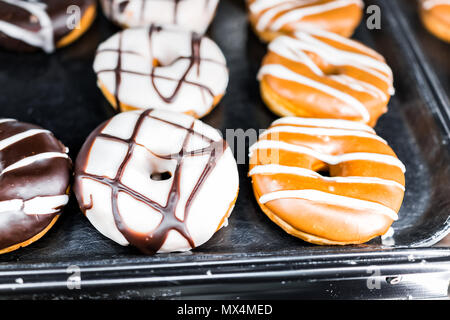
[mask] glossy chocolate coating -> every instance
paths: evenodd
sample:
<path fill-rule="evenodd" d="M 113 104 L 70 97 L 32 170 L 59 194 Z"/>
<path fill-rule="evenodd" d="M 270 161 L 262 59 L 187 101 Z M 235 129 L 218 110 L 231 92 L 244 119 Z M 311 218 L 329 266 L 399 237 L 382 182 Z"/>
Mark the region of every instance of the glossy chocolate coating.
<path fill-rule="evenodd" d="M 53 34 L 53 39 L 55 44 L 67 35 L 73 30 L 69 29 L 67 23 L 70 16 L 71 12 L 68 12 L 68 8 L 73 5 L 80 7 L 80 15 L 83 16 L 86 11 L 90 6 L 95 4 L 95 0 L 39 0 L 46 5 L 46 11 L 52 22 Z M 38 33 L 41 28 L 39 20 L 28 11 L 20 7 L 0 0 L 0 20 L 9 23 L 26 30 Z M 0 46 L 9 50 L 24 52 L 34 51 L 38 48 L 23 41 L 11 37 L 0 31 Z"/>
<path fill-rule="evenodd" d="M 26 201 L 37 197 L 62 195 L 66 194 L 71 176 L 71 162 L 69 158 L 58 157 L 40 160 L 7 172 L 3 172 L 5 168 L 18 161 L 34 155 L 46 152 L 66 153 L 66 147 L 49 132 L 36 134 L 9 145 L 0 151 L 0 202 L 10 200 L 18 199 Z M 21 210 L 0 212 L 0 250 L 26 241 L 45 229 L 60 211 L 48 214 L 28 214 Z M 0 142 L 9 137 L 34 129 L 41 129 L 40 127 L 30 124 L 13 121 L 0 123 Z"/>

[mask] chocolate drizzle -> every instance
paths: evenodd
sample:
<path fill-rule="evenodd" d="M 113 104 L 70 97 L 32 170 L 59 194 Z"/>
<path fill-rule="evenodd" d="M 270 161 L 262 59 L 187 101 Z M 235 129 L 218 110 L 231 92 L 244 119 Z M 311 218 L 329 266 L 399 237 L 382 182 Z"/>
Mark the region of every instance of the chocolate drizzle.
<path fill-rule="evenodd" d="M 197 65 L 197 74 L 199 77 L 200 71 L 200 66 L 201 60 L 200 53 L 200 49 L 202 37 L 195 33 L 192 33 L 191 40 L 191 57 L 182 57 L 177 59 L 185 58 L 190 60 L 187 68 L 185 72 L 179 80 L 172 94 L 166 97 L 159 91 L 156 85 L 155 80 L 155 73 L 156 68 L 152 68 L 151 74 L 150 79 L 151 77 L 152 84 L 155 90 L 163 101 L 167 103 L 171 103 L 180 90 L 182 85 L 182 84 L 186 82 L 186 78 L 189 73 L 194 66 Z M 151 40 L 151 35 L 155 27 L 151 26 L 149 34 Z M 209 88 L 208 91 L 214 98 L 214 95 Z M 205 87 L 197 84 L 196 84 L 200 89 Z"/>
<path fill-rule="evenodd" d="M 179 3 L 182 0 L 173 0 L 174 2 L 173 19 L 173 24 L 177 24 L 178 7 Z"/>
<path fill-rule="evenodd" d="M 92 198 L 89 204 L 85 206 L 82 196 L 81 183 L 82 179 L 90 179 L 111 187 L 111 200 L 112 210 L 116 226 L 130 244 L 134 245 L 146 254 L 154 254 L 162 247 L 170 231 L 175 230 L 184 237 L 193 249 L 195 244 L 187 228 L 186 221 L 192 204 L 199 191 L 227 147 L 227 143 L 222 139 L 216 142 L 194 130 L 194 121 L 189 128 L 151 115 L 152 108 L 141 113 L 136 123 L 130 139 L 124 139 L 101 133 L 108 123 L 100 127 L 92 133 L 84 145 L 77 161 L 75 189 L 81 208 L 84 212 L 92 207 Z M 172 182 L 165 206 L 161 205 L 138 192 L 124 185 L 121 181 L 123 173 L 129 162 L 136 144 L 135 140 L 146 117 L 150 118 L 187 131 L 180 151 L 176 153 L 167 155 L 159 155 L 152 153 L 156 157 L 167 160 L 175 159 L 177 162 L 176 167 L 172 175 Z M 114 178 L 86 173 L 87 158 L 90 148 L 98 137 L 117 141 L 128 145 L 127 153 Z M 123 220 L 118 207 L 118 197 L 120 192 L 124 192 L 136 200 L 141 202 L 162 214 L 162 220 L 155 230 L 149 234 L 136 232 L 128 227 Z M 185 157 L 201 156 L 202 155 L 209 155 L 208 160 L 185 204 L 183 221 L 176 217 L 176 209 L 180 199 L 180 180 Z M 210 145 L 199 150 L 187 151 L 186 149 L 192 136 L 200 137 Z"/>
<path fill-rule="evenodd" d="M 203 37 L 195 32 L 191 32 L 191 56 L 179 56 L 171 63 L 175 63 L 180 60 L 189 60 L 187 68 L 179 79 L 171 77 L 155 74 L 159 65 L 153 66 L 150 73 L 144 73 L 122 69 L 122 54 L 128 54 L 141 55 L 135 51 L 123 49 L 123 41 L 124 31 L 118 34 L 118 49 L 98 49 L 97 54 L 104 52 L 116 52 L 118 56 L 115 69 L 106 69 L 98 70 L 97 74 L 108 72 L 115 72 L 115 88 L 113 93 L 115 100 L 115 107 L 120 108 L 121 103 L 120 99 L 121 73 L 125 73 L 137 75 L 149 78 L 154 89 L 162 101 L 169 104 L 173 102 L 179 93 L 183 85 L 186 84 L 198 87 L 203 97 L 205 92 L 213 98 L 216 97 L 210 87 L 197 82 L 186 79 L 192 69 L 196 67 L 196 73 L 198 78 L 200 76 L 201 62 L 206 61 L 218 64 L 227 68 L 224 64 L 211 59 L 201 57 L 201 44 Z M 175 88 L 169 95 L 165 96 L 159 89 L 155 79 L 160 79 L 177 82 Z M 148 28 L 149 44 L 149 48 L 150 56 L 156 60 L 153 55 L 152 44 L 153 35 L 164 30 L 163 27 L 153 24 Z"/>

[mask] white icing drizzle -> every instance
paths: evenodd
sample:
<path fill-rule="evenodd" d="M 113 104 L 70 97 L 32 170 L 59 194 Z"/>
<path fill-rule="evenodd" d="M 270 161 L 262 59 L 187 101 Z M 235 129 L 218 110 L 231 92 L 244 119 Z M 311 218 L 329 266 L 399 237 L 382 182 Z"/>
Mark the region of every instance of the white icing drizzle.
<path fill-rule="evenodd" d="M 0 201 L 0 214 L 3 212 L 19 211 L 23 211 L 26 215 L 39 215 L 52 214 L 58 212 L 59 208 L 67 204 L 69 199 L 68 195 L 57 195 L 55 196 L 39 196 L 28 200 L 16 199 Z"/>
<path fill-rule="evenodd" d="M 389 228 L 385 234 L 380 237 L 382 238 L 380 239 L 385 240 L 389 238 L 392 238 L 395 233 L 394 229 L 391 227 L 389 227 Z"/>
<path fill-rule="evenodd" d="M 339 183 L 350 183 L 373 184 L 379 184 L 396 187 L 404 191 L 405 187 L 396 181 L 378 178 L 376 177 L 354 176 L 338 177 L 329 177 L 323 176 L 316 172 L 312 170 L 304 168 L 274 164 L 270 164 L 266 165 L 258 165 L 252 168 L 249 173 L 249 177 L 258 174 L 288 174 L 306 177 L 316 178 L 321 179 L 325 181 Z"/>
<path fill-rule="evenodd" d="M 306 32 L 311 35 L 313 35 L 321 38 L 325 38 L 342 44 L 353 48 L 359 51 L 365 52 L 367 54 L 376 57 L 381 60 L 384 57 L 374 50 L 364 45 L 357 41 L 344 37 L 332 32 L 330 32 L 316 28 L 308 27 L 310 28 L 302 28 L 302 32 Z"/>
<path fill-rule="evenodd" d="M 261 137 L 269 134 L 285 132 L 286 133 L 295 133 L 314 136 L 351 136 L 364 138 L 373 139 L 377 140 L 385 144 L 388 144 L 385 140 L 375 134 L 368 133 L 363 131 L 349 130 L 341 129 L 319 128 L 302 127 L 292 126 L 276 126 L 270 128 L 262 133 Z"/>
<path fill-rule="evenodd" d="M 322 57 L 321 58 L 335 64 L 340 65 L 348 64 L 358 68 L 380 79 L 388 85 L 388 93 L 392 96 L 395 92 L 393 85 L 393 72 L 385 62 L 379 61 L 384 59 L 382 56 L 372 49 L 363 45 L 360 43 L 333 33 L 315 28 L 302 28 L 302 30 L 295 33 L 296 38 L 306 42 L 312 42 L 311 46 L 320 46 L 319 52 L 314 52 Z M 350 47 L 367 54 L 368 56 L 359 53 L 349 52 L 341 49 L 337 49 L 326 43 L 316 38 L 318 37 L 328 39 L 334 42 L 340 43 L 346 46 Z M 337 56 L 338 59 L 329 60 L 331 55 Z M 357 58 L 363 57 L 365 58 L 362 60 Z M 340 55 L 340 51 L 344 55 Z"/>
<path fill-rule="evenodd" d="M 370 115 L 365 106 L 358 100 L 352 96 L 348 94 L 329 86 L 317 81 L 311 79 L 302 75 L 298 74 L 287 68 L 281 65 L 273 64 L 269 64 L 261 67 L 258 74 L 258 79 L 262 79 L 263 75 L 270 75 L 282 79 L 299 83 L 304 85 L 310 87 L 314 88 L 338 99 L 345 103 L 351 107 L 358 113 L 361 115 L 363 121 L 367 123 L 370 119 Z"/>
<path fill-rule="evenodd" d="M 278 78 L 296 82 L 319 90 L 342 101 L 361 115 L 363 121 L 367 123 L 371 116 L 363 103 L 353 96 L 356 93 L 348 93 L 336 88 L 341 85 L 346 86 L 354 92 L 363 92 L 385 102 L 389 99 L 389 95 L 394 94 L 392 70 L 384 61 L 377 60 L 375 57 L 382 59 L 380 55 L 362 45 L 357 42 L 326 31 L 308 29 L 308 31 L 300 31 L 295 33 L 295 38 L 288 36 L 280 36 L 269 44 L 269 51 L 294 62 L 303 64 L 313 73 L 319 77 L 331 80 L 335 83 L 326 84 L 316 80 L 310 75 L 297 73 L 280 64 L 263 65 L 258 75 L 260 80 L 266 73 Z M 340 67 L 350 66 L 378 79 L 387 84 L 387 93 L 375 85 L 362 79 L 358 79 L 345 73 L 334 75 L 326 75 L 307 53 L 309 52 L 314 54 L 331 65 Z M 328 39 L 354 49 L 361 53 L 354 52 L 339 48 L 325 42 L 320 39 Z"/>
<path fill-rule="evenodd" d="M 435 6 L 444 5 L 450 5 L 450 0 L 424 0 L 426 1 L 422 1 L 422 7 L 427 10 L 429 10 L 435 7 Z"/>
<path fill-rule="evenodd" d="M 302 199 L 312 201 L 329 205 L 333 205 L 352 209 L 356 208 L 364 210 L 368 210 L 385 215 L 395 221 L 398 217 L 396 212 L 388 207 L 375 202 L 357 199 L 350 197 L 342 196 L 330 193 L 314 190 L 304 189 L 306 190 L 288 190 L 278 191 L 266 194 L 260 197 L 259 202 L 262 204 L 272 201 L 282 199 Z"/>
<path fill-rule="evenodd" d="M 18 120 L 7 118 L 3 118 L 5 119 L 0 119 L 0 124 L 2 123 L 11 122 L 15 122 Z"/>
<path fill-rule="evenodd" d="M 43 133 L 47 133 L 49 134 L 51 133 L 47 130 L 41 129 L 32 129 L 25 131 L 12 136 L 0 141 L 0 150 L 2 150 L 11 145 L 19 141 L 35 135 Z"/>
<path fill-rule="evenodd" d="M 277 5 L 269 10 L 268 10 L 260 16 L 256 25 L 256 30 L 261 31 L 262 31 L 268 27 L 273 18 L 279 14 L 284 11 L 289 11 L 293 9 L 298 6 L 299 2 L 295 2 L 279 1 L 283 3 L 281 3 Z M 308 1 L 304 1 L 304 4 L 311 4 L 317 2 L 317 0 L 312 0 Z M 252 10 L 254 6 L 251 7 L 250 10 Z M 260 1 L 256 1 L 255 4 L 256 4 Z"/>
<path fill-rule="evenodd" d="M 286 46 L 299 50 L 304 50 L 312 52 L 318 55 L 323 59 L 336 66 L 349 65 L 360 69 L 364 71 L 368 69 L 376 72 L 375 74 L 379 75 L 379 71 L 383 73 L 380 78 L 385 80 L 388 79 L 391 86 L 392 78 L 392 69 L 384 62 L 371 57 L 371 56 L 339 49 L 336 48 L 314 37 L 310 33 L 304 32 L 296 32 L 295 35 L 296 39 L 285 36 L 279 41 L 287 42 Z M 333 41 L 342 43 L 348 45 L 349 40 L 343 37 L 337 35 L 333 35 Z M 323 35 L 330 32 L 321 31 L 320 36 L 323 37 Z M 351 46 L 357 49 L 360 49 L 356 46 Z M 341 40 L 346 39 L 345 43 Z M 388 74 L 387 78 L 384 74 Z"/>
<path fill-rule="evenodd" d="M 331 75 L 330 78 L 337 82 L 349 87 L 353 90 L 367 93 L 371 95 L 375 98 L 380 99 L 384 101 L 388 101 L 388 95 L 378 88 L 364 81 L 356 79 L 356 78 L 341 74 L 342 75 Z"/>
<path fill-rule="evenodd" d="M 27 157 L 12 164 L 5 168 L 1 171 L 0 176 L 10 171 L 15 170 L 22 167 L 27 166 L 33 163 L 38 161 L 43 160 L 54 158 L 68 158 L 68 155 L 64 153 L 56 152 L 43 152 L 45 153 L 41 153 L 31 156 Z"/>
<path fill-rule="evenodd" d="M 362 2 L 359 0 L 337 0 L 323 4 L 301 8 L 289 11 L 279 17 L 274 21 L 270 27 L 270 29 L 275 31 L 279 29 L 285 25 L 289 23 L 300 21 L 305 17 L 308 16 L 320 14 L 329 11 L 355 4 L 362 6 Z"/>
<path fill-rule="evenodd" d="M 312 118 L 290 117 L 284 117 L 274 121 L 271 126 L 280 125 L 289 125 L 312 126 L 326 128 L 331 128 L 351 130 L 355 130 L 364 131 L 372 133 L 376 132 L 369 126 L 365 124 L 358 122 L 346 120 L 336 119 L 328 119 Z"/>
<path fill-rule="evenodd" d="M 250 146 L 250 158 L 255 150 L 268 149 L 280 149 L 292 152 L 304 154 L 312 157 L 331 165 L 336 165 L 340 163 L 349 161 L 360 160 L 379 162 L 384 164 L 399 167 L 404 173 L 406 169 L 402 162 L 397 158 L 393 156 L 383 154 L 362 152 L 350 153 L 346 153 L 338 155 L 333 155 L 322 153 L 307 147 L 292 144 L 280 141 L 268 140 L 261 140 Z"/>
<path fill-rule="evenodd" d="M 31 1 L 15 0 L 0 0 L 13 6 L 19 7 L 29 12 L 33 16 L 37 18 L 41 27 L 39 31 L 35 32 L 30 31 L 13 24 L 4 21 L 0 21 L 0 31 L 12 38 L 20 40 L 30 45 L 40 48 L 48 53 L 54 52 L 54 32 L 51 19 L 46 11 L 46 4 L 35 0 Z"/>
<path fill-rule="evenodd" d="M 362 0 L 337 0 L 319 4 L 317 0 L 300 0 L 294 1 L 278 0 L 274 1 L 266 0 L 256 0 L 249 7 L 250 12 L 253 14 L 259 14 L 263 11 L 268 10 L 260 15 L 256 27 L 259 32 L 268 28 L 273 31 L 277 31 L 285 25 L 294 22 L 299 22 L 305 17 L 319 14 L 355 4 L 361 7 L 363 6 Z"/>

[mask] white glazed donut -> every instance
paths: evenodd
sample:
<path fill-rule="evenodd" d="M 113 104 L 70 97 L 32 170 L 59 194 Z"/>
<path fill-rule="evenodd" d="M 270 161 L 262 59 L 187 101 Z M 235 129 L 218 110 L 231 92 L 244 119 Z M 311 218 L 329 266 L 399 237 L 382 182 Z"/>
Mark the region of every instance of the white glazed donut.
<path fill-rule="evenodd" d="M 202 34 L 206 31 L 212 20 L 215 14 L 219 0 L 101 0 L 100 2 L 106 16 L 115 23 L 123 27 L 144 27 L 154 23 L 159 24 L 173 24 L 181 26 L 185 29 L 194 31 Z"/>
<path fill-rule="evenodd" d="M 228 71 L 225 58 L 218 46 L 209 38 L 171 26 L 167 27 L 153 25 L 148 28 L 127 29 L 112 36 L 99 46 L 94 63 L 94 69 L 97 74 L 99 87 L 113 107 L 126 111 L 139 109 L 156 108 L 185 113 L 198 118 L 202 117 L 211 111 L 224 95 L 228 82 Z"/>
<path fill-rule="evenodd" d="M 88 137 L 77 158 L 74 190 L 81 208 L 93 225 L 104 235 L 122 245 L 132 244 L 145 253 L 185 251 L 200 245 L 209 240 L 216 231 L 226 224 L 237 197 L 239 181 L 236 163 L 231 150 L 215 129 L 187 115 L 159 110 L 144 110 L 120 113 L 100 126 Z"/>

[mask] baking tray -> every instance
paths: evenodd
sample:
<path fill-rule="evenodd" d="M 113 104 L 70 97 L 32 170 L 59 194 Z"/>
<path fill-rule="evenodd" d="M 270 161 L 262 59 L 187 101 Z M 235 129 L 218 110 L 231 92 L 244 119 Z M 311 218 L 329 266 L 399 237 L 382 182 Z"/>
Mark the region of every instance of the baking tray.
<path fill-rule="evenodd" d="M 405 31 L 405 40 L 408 41 L 417 59 L 421 61 L 420 66 L 430 81 L 432 89 L 439 103 L 447 108 L 442 108 L 442 115 L 446 122 L 450 117 L 450 45 L 434 36 L 426 29 L 420 20 L 417 3 L 409 0 L 400 0 L 398 1 L 389 1 L 388 5 L 390 5 L 394 11 L 404 13 L 397 18 L 400 27 Z"/>
<path fill-rule="evenodd" d="M 377 132 L 388 141 L 406 166 L 406 194 L 398 219 L 393 225 L 395 232 L 392 238 L 382 242 L 379 238 L 360 246 L 330 247 L 314 246 L 286 234 L 261 212 L 254 198 L 247 175 L 247 164 L 239 165 L 240 193 L 228 227 L 221 230 L 206 244 L 190 252 L 144 256 L 132 248 L 119 246 L 96 231 L 80 211 L 73 196 L 56 225 L 40 240 L 25 248 L 0 256 L 0 298 L 279 298 L 413 298 L 446 297 L 450 274 L 450 248 L 428 248 L 445 236 L 450 230 L 450 154 L 448 128 L 450 121 L 444 115 L 444 107 L 421 64 L 404 34 L 406 30 L 398 21 L 398 14 L 387 2 L 373 0 L 365 3 L 379 5 L 382 10 L 382 30 L 368 30 L 362 23 L 354 36 L 383 54 L 394 71 L 396 92 L 389 105 L 389 112 L 381 118 L 376 128 Z M 86 137 L 99 124 L 115 114 L 98 89 L 92 63 L 97 45 L 118 30 L 100 14 L 91 29 L 76 43 L 51 55 L 42 53 L 18 54 L 0 51 L 0 116 L 36 123 L 50 130 L 70 148 L 70 155 L 74 159 Z M 265 49 L 249 28 L 243 1 L 222 0 L 216 17 L 208 33 L 224 51 L 230 71 L 230 84 L 222 103 L 203 121 L 223 131 L 227 128 L 255 129 L 266 128 L 276 117 L 264 105 L 260 98 L 256 74 Z M 367 285 L 371 280 L 380 286 Z"/>

